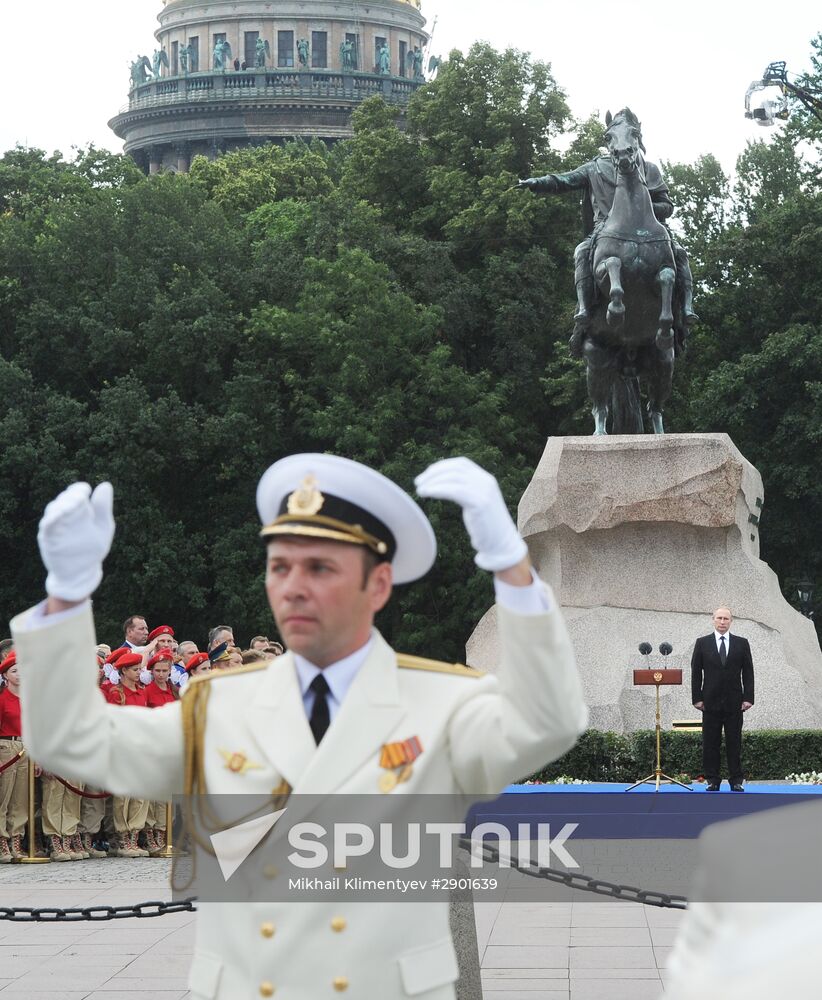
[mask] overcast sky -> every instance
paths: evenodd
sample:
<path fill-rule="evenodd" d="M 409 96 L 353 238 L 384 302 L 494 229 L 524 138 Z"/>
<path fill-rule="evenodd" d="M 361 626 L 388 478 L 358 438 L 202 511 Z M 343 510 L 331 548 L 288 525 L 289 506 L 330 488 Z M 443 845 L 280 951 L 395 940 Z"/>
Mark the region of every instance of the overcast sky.
<path fill-rule="evenodd" d="M 577 117 L 629 105 L 640 116 L 650 158 L 690 162 L 711 151 L 730 169 L 749 138 L 767 137 L 772 131 L 760 128 L 742 117 L 746 87 L 772 61 L 786 59 L 790 74 L 809 69 L 810 40 L 822 29 L 818 0 L 783 0 L 766 4 L 760 0 L 703 0 L 653 5 L 641 0 L 507 0 L 422 0 L 430 28 L 438 17 L 431 51 L 444 55 L 454 46 L 465 51 L 475 40 L 486 40 L 499 48 L 514 46 L 550 63 Z M 4 38 L 16 40 L 14 49 L 0 62 L 0 93 L 4 94 L 0 123 L 0 152 L 20 143 L 63 152 L 90 142 L 119 152 L 121 144 L 105 124 L 127 101 L 128 66 L 138 53 L 150 54 L 161 0 L 44 0 L 32 5 L 4 2 Z"/>

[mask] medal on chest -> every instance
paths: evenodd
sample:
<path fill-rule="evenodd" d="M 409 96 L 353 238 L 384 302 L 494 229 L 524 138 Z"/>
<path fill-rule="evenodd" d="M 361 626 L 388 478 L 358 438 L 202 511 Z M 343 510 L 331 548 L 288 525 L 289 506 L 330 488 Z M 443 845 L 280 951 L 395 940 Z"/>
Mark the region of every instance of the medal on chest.
<path fill-rule="evenodd" d="M 378 784 L 379 790 L 386 794 L 392 792 L 397 785 L 408 781 L 413 772 L 413 763 L 423 751 L 420 739 L 415 736 L 402 741 L 384 744 L 381 751 L 380 766 L 385 772 L 381 774 Z"/>

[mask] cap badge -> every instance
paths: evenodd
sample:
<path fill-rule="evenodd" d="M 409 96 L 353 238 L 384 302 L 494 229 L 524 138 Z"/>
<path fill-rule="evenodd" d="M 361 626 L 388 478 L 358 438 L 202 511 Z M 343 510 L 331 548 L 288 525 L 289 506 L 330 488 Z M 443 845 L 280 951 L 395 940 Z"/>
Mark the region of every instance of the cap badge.
<path fill-rule="evenodd" d="M 324 504 L 325 498 L 318 488 L 316 477 L 308 474 L 303 480 L 300 486 L 288 498 L 287 507 L 289 515 L 312 516 L 318 513 Z"/>

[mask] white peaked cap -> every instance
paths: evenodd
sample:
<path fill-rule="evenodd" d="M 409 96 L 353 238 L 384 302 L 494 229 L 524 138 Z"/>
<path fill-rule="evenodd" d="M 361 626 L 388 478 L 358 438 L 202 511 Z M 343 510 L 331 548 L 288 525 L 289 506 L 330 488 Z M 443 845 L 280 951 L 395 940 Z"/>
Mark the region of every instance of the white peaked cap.
<path fill-rule="evenodd" d="M 264 539 L 285 535 L 297 535 L 336 540 L 363 546 L 391 561 L 395 584 L 407 583 L 424 576 L 432 566 L 436 555 L 436 539 L 429 521 L 415 501 L 391 480 L 365 465 L 336 455 L 308 453 L 289 456 L 271 465 L 261 477 L 257 490 L 257 507 L 263 527 L 260 533 Z"/>

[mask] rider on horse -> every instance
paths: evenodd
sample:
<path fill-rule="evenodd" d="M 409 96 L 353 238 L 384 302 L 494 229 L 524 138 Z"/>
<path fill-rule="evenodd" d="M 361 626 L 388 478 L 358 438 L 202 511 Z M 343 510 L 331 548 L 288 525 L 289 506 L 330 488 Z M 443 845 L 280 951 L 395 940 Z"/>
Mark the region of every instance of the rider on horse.
<path fill-rule="evenodd" d="M 552 174 L 520 181 L 520 186 L 529 188 L 537 193 L 562 193 L 573 190 L 586 190 L 589 196 L 583 199 L 583 222 L 585 232 L 589 234 L 575 249 L 575 280 L 578 302 L 570 348 L 573 356 L 580 356 L 585 336 L 591 325 L 591 316 L 595 303 L 594 279 L 592 272 L 592 251 L 598 231 L 611 212 L 617 180 L 616 169 L 610 156 L 600 156 L 567 173 Z M 693 280 L 686 252 L 669 231 L 676 267 L 676 288 L 681 306 L 681 320 L 679 324 L 683 343 L 688 328 L 699 319 L 693 311 L 692 294 Z M 664 224 L 675 210 L 658 166 L 641 158 L 646 180 L 656 218 Z M 640 124 L 635 115 L 627 107 L 614 116 L 613 123 L 625 118 L 639 130 Z M 645 153 L 640 131 L 640 148 Z"/>

